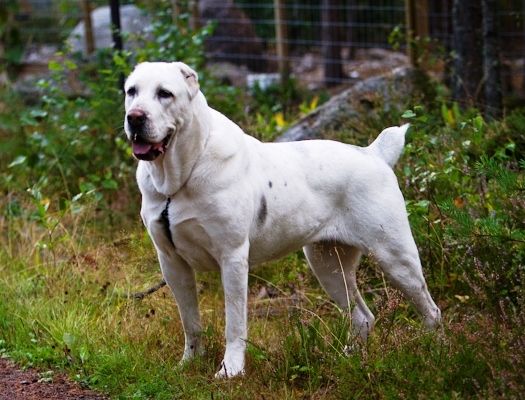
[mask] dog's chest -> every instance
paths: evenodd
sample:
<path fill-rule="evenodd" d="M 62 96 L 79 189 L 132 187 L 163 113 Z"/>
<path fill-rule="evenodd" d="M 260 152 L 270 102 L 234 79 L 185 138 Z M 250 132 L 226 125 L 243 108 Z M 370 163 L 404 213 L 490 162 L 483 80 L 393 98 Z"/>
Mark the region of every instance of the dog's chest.
<path fill-rule="evenodd" d="M 174 252 L 182 258 L 193 268 L 198 271 L 203 271 L 218 270 L 219 266 L 215 259 L 210 253 L 212 246 L 210 238 L 202 222 L 198 216 L 190 209 L 178 207 L 169 197 L 162 205 L 157 206 L 155 212 L 151 217 L 147 224 L 151 235 L 158 249 L 168 254 Z"/>

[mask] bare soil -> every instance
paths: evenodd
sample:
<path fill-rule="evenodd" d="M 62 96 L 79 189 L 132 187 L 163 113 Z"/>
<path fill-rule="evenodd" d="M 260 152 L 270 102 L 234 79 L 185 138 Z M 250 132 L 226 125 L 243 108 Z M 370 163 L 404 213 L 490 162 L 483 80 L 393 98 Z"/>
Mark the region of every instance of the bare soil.
<path fill-rule="evenodd" d="M 21 370 L 12 362 L 6 359 L 0 358 L 0 400 L 108 400 L 108 397 L 90 390 L 84 389 L 78 384 L 73 382 L 63 374 L 55 374 L 49 375 L 40 373 L 33 369 Z"/>

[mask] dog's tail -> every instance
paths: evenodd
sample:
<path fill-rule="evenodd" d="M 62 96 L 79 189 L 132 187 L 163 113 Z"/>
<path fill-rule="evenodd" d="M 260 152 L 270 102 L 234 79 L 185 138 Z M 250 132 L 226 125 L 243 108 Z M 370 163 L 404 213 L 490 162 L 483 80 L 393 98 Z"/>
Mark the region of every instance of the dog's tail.
<path fill-rule="evenodd" d="M 393 167 L 401 155 L 405 142 L 405 136 L 406 132 L 409 127 L 409 123 L 398 127 L 390 127 L 383 130 L 373 143 L 372 143 L 366 148 L 368 152 L 382 159 L 391 167 Z"/>

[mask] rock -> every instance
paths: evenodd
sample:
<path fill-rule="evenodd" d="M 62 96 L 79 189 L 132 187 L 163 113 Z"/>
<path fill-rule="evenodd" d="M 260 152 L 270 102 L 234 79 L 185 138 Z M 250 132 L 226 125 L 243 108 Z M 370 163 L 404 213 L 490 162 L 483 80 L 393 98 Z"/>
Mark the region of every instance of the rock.
<path fill-rule="evenodd" d="M 330 99 L 329 101 L 299 120 L 274 141 L 279 142 L 294 141 L 321 138 L 326 131 L 336 129 L 348 121 L 366 118 L 366 113 L 381 107 L 387 112 L 398 104 L 402 104 L 402 100 L 408 98 L 415 90 L 418 72 L 411 67 L 397 68 L 388 74 L 366 79 L 358 83 Z"/>
<path fill-rule="evenodd" d="M 224 61 L 240 65 L 245 65 L 252 71 L 265 72 L 267 68 L 266 58 L 264 55 L 264 45 L 262 40 L 257 36 L 252 22 L 245 12 L 235 5 L 232 0 L 201 0 L 199 3 L 199 11 L 201 19 L 204 23 L 215 20 L 217 24 L 212 36 L 205 41 L 205 47 L 207 56 L 214 61 Z"/>
<path fill-rule="evenodd" d="M 103 6 L 95 9 L 91 12 L 91 16 L 94 36 L 95 49 L 111 48 L 113 45 L 111 25 L 110 12 L 109 6 Z M 151 22 L 149 17 L 141 10 L 137 7 L 133 5 L 124 5 L 120 7 L 121 25 L 121 32 L 124 34 L 141 34 Z M 81 52 L 86 56 L 84 22 L 80 21 L 70 34 L 66 42 L 70 45 L 73 52 Z M 128 49 L 132 49 L 138 45 L 133 40 L 124 40 L 124 48 Z"/>
<path fill-rule="evenodd" d="M 269 87 L 280 84 L 281 80 L 280 74 L 276 73 L 260 73 L 256 74 L 249 74 L 246 78 L 246 84 L 249 90 L 253 90 L 257 85 L 260 89 L 264 91 L 268 89 Z"/>
<path fill-rule="evenodd" d="M 230 85 L 237 87 L 245 87 L 247 82 L 247 78 L 250 73 L 246 66 L 242 65 L 237 65 L 232 63 L 226 62 L 209 62 L 206 64 L 206 68 L 214 78 L 220 80 L 223 84 Z"/>
<path fill-rule="evenodd" d="M 43 64 L 47 65 L 49 61 L 50 61 L 58 50 L 58 46 L 50 44 L 42 44 L 40 45 L 32 44 L 25 49 L 21 62 L 28 64 Z"/>

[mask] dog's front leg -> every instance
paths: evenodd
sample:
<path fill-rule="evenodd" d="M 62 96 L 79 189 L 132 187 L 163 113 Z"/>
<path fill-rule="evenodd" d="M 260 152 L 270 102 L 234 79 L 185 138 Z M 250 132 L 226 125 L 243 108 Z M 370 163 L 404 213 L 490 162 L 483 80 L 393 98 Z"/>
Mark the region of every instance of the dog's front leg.
<path fill-rule="evenodd" d="M 181 363 L 202 352 L 201 343 L 201 326 L 197 295 L 195 276 L 193 269 L 182 259 L 174 253 L 167 255 L 160 253 L 159 259 L 163 276 L 167 284 L 173 293 L 178 306 L 179 312 L 181 318 L 185 336 L 185 345 L 184 352 Z"/>
<path fill-rule="evenodd" d="M 231 258 L 225 261 L 221 266 L 221 273 L 225 299 L 226 329 L 226 348 L 224 357 L 219 370 L 216 374 L 216 378 L 226 378 L 235 376 L 244 373 L 244 364 L 247 334 L 247 308 L 248 274 L 249 268 L 246 254 L 246 256 L 238 258 Z"/>

